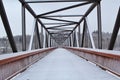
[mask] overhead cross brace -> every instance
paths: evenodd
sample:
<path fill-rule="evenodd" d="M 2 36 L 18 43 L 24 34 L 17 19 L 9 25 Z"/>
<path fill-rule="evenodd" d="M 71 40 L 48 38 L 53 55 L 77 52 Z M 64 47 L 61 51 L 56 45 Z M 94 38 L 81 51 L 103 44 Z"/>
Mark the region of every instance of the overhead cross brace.
<path fill-rule="evenodd" d="M 75 25 L 75 23 L 69 23 L 67 24 L 63 25 L 53 26 L 46 29 L 51 29 L 60 27 L 72 25 Z"/>
<path fill-rule="evenodd" d="M 78 22 L 66 20 L 60 19 L 51 18 L 45 17 L 39 17 L 45 19 L 58 21 L 67 22 L 77 23 Z"/>
<path fill-rule="evenodd" d="M 69 35 L 70 36 L 73 32 L 79 25 L 84 19 L 87 15 L 88 16 L 91 11 L 95 8 L 98 3 L 99 2 L 95 2 L 95 4 L 94 2 L 86 12 L 83 17 L 82 17 L 78 23 L 74 28 Z"/>
<path fill-rule="evenodd" d="M 25 0 L 18 0 L 23 4 L 21 5 L 25 5 L 24 6 L 33 16 L 34 17 L 36 18 L 36 14 L 30 6 L 26 3 L 25 4 Z M 41 24 L 42 28 L 43 26 L 45 30 L 50 34 L 48 30 L 47 30 L 45 26 L 41 21 L 42 20 L 38 19 L 36 20 Z"/>
<path fill-rule="evenodd" d="M 54 13 L 62 11 L 73 8 L 85 5 L 91 3 L 90 1 L 88 2 L 82 3 L 75 5 L 74 5 L 67 7 L 59 9 L 53 11 L 47 12 L 36 16 L 38 17 L 38 18 L 42 16 Z"/>
<path fill-rule="evenodd" d="M 63 3 L 66 2 L 79 2 L 92 1 L 90 2 L 101 1 L 99 0 L 56 0 L 58 1 L 52 0 L 48 0 L 50 1 L 46 0 L 44 1 L 25 1 L 25 3 L 56 3 L 60 2 L 58 3 L 63 2 Z"/>
<path fill-rule="evenodd" d="M 82 17 L 84 15 L 51 15 L 47 16 L 41 16 L 44 17 L 61 17 L 59 18 L 64 17 Z"/>
<path fill-rule="evenodd" d="M 49 1 L 47 0 L 45 1 L 26 1 L 26 3 L 51 3 L 64 2 L 79 2 L 86 1 L 90 1 L 88 0 L 56 0 L 58 1 L 53 0 Z"/>

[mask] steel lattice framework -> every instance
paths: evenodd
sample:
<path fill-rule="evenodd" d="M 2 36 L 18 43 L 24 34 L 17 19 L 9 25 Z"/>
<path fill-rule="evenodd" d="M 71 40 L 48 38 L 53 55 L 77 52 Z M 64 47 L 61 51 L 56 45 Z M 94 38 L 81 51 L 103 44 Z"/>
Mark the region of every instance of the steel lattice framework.
<path fill-rule="evenodd" d="M 27 9 L 30 13 L 35 19 L 35 21 L 32 34 L 31 37 L 29 49 L 31 50 L 32 48 L 32 44 L 34 36 L 35 35 L 36 35 L 38 44 L 39 44 L 39 48 L 42 48 L 43 46 L 43 36 L 40 37 L 39 32 L 39 26 L 38 24 L 42 25 L 40 26 L 42 31 L 41 33 L 44 34 L 43 31 L 44 28 L 45 32 L 45 46 L 47 47 L 51 47 L 54 41 L 59 45 L 63 45 L 66 41 L 70 47 L 71 46 L 76 47 L 77 45 L 80 47 L 86 46 L 85 45 L 87 40 L 89 37 L 91 45 L 92 48 L 96 48 L 95 47 L 92 36 L 90 35 L 88 22 L 87 21 L 87 16 L 92 12 L 95 7 L 97 7 L 97 14 L 98 32 L 98 48 L 101 49 L 102 49 L 102 34 L 101 9 L 101 0 L 37 0 L 39 1 L 31 0 L 19 0 L 22 5 L 22 44 L 23 51 L 26 50 L 26 17 L 25 13 Z M 14 41 L 11 30 L 10 29 L 9 22 L 8 22 L 6 14 L 2 0 L 0 0 L 0 12 L 2 20 L 4 24 L 5 29 L 12 48 L 13 52 L 17 52 L 17 49 L 15 44 Z M 51 10 L 45 10 L 42 12 L 43 11 L 37 12 L 33 5 L 51 5 Z M 84 12 L 77 14 L 76 13 L 81 7 L 85 7 L 83 6 L 87 6 L 87 8 Z M 118 29 L 119 25 L 119 19 L 120 13 L 118 13 L 118 15 L 115 27 Z M 112 43 L 116 41 L 111 38 L 111 42 L 109 48 L 109 49 L 113 49 L 113 45 L 111 45 Z M 81 25 L 83 22 L 83 33 L 81 36 L 80 28 L 81 30 Z M 115 35 L 113 33 L 113 37 L 114 37 L 116 36 L 118 32 L 117 31 Z M 37 9 L 37 11 L 40 7 L 38 6 Z M 88 37 L 87 39 L 86 37 L 86 36 Z M 60 9 L 59 7 L 60 4 Z M 116 29 L 114 30 L 116 31 Z M 117 38 L 113 38 L 115 39 Z M 63 5 L 64 4 L 66 5 Z"/>
<path fill-rule="evenodd" d="M 44 29 L 45 29 L 47 34 L 51 36 L 50 37 L 56 41 L 59 45 L 63 43 L 64 43 L 64 41 L 71 37 L 71 34 L 75 34 L 74 32 L 79 25 L 84 21 L 86 22 L 85 19 L 96 6 L 98 7 L 98 24 L 99 32 L 98 30 L 99 34 L 98 32 L 99 40 L 99 48 L 102 48 L 101 38 L 102 40 L 101 31 L 101 18 L 100 1 L 102 0 L 53 0 L 45 1 L 47 0 L 39 1 L 31 1 L 19 0 L 22 4 L 23 10 L 22 8 L 23 24 L 23 37 L 25 37 L 25 30 L 24 32 L 25 24 L 25 8 L 36 18 L 37 22 L 39 22 Z M 38 3 L 42 3 L 40 4 L 45 3 L 43 4 L 51 3 L 55 4 L 56 3 L 60 3 L 58 4 L 65 3 L 70 3 L 73 2 L 76 4 L 72 5 L 58 9 L 49 11 L 47 11 L 43 13 L 36 14 L 35 12 L 30 5 L 31 3 L 33 4 Z M 86 11 L 85 13 L 80 14 L 76 14 L 71 12 L 72 14 L 72 15 L 68 13 L 66 14 L 64 14 L 65 13 L 67 13 L 64 11 L 68 10 L 83 6 L 85 6 L 86 5 L 90 5 Z M 50 23 L 45 23 L 40 19 L 44 19 L 48 21 L 49 22 L 50 20 Z M 64 12 L 64 13 L 62 14 L 57 15 L 58 11 L 60 14 L 60 12 Z M 77 16 L 78 20 L 76 21 L 73 19 L 71 18 L 76 18 Z M 84 34 L 83 36 L 82 43 L 83 43 L 84 39 Z M 75 42 L 73 44 L 73 47 L 76 41 L 74 40 L 71 41 Z M 69 18 L 69 20 L 66 20 L 66 18 Z M 68 27 L 72 25 L 74 27 Z M 79 46 L 83 46 L 84 45 L 82 44 Z M 24 40 L 22 41 L 25 41 L 25 38 L 23 38 Z M 25 44 L 25 43 L 26 42 L 22 43 Z M 85 24 L 84 26 L 86 26 Z M 75 39 L 75 37 L 73 38 Z M 80 34 L 79 35 L 80 37 Z"/>

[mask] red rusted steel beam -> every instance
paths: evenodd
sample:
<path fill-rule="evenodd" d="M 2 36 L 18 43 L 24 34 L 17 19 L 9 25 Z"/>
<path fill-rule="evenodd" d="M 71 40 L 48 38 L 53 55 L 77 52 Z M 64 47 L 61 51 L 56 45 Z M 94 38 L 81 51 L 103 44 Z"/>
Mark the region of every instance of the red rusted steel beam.
<path fill-rule="evenodd" d="M 16 56 L 0 60 L 0 80 L 9 80 L 10 79 L 19 73 L 23 71 L 31 65 L 33 64 L 42 58 L 46 55 L 51 51 L 55 49 L 56 48 L 46 48 L 46 49 L 34 51 L 32 52 L 30 52 Z"/>
<path fill-rule="evenodd" d="M 82 52 L 95 55 L 100 56 L 106 57 L 114 59 L 119 59 L 120 61 L 120 55 L 112 54 L 107 53 L 103 52 L 94 51 L 90 50 L 82 49 L 70 48 L 70 49 Z"/>
<path fill-rule="evenodd" d="M 28 58 L 26 57 L 32 56 L 38 54 L 39 54 L 52 50 L 52 48 L 44 50 L 42 50 L 34 52 L 30 52 L 26 54 L 13 57 L 8 58 L 6 59 L 0 60 L 0 65 L 2 65 L 13 62 L 19 60 L 23 59 L 24 58 Z"/>
<path fill-rule="evenodd" d="M 94 63 L 99 66 L 103 69 L 107 70 L 118 76 L 120 76 L 120 66 L 119 68 L 120 64 L 120 55 L 118 54 L 113 53 L 115 52 L 111 53 L 102 51 L 96 51 L 91 49 L 91 50 L 80 48 L 75 48 L 65 47 L 65 49 L 68 49 L 70 51 L 83 58 Z"/>

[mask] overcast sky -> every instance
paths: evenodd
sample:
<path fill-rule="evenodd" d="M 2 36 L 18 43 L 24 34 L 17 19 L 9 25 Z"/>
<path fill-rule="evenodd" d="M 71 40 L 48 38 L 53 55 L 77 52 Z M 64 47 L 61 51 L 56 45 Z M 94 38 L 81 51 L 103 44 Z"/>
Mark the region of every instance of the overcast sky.
<path fill-rule="evenodd" d="M 105 32 L 112 32 L 116 18 L 118 10 L 120 6 L 120 0 L 102 0 L 101 6 L 102 8 L 102 30 Z M 17 0 L 3 0 L 7 14 L 9 21 L 12 31 L 13 35 L 21 35 L 21 5 L 19 1 Z M 97 29 L 97 24 L 95 23 L 96 19 L 96 17 L 94 17 L 96 14 L 96 9 L 91 13 L 93 14 L 90 14 L 88 18 L 90 26 L 91 26 L 91 30 L 93 31 Z M 27 11 L 26 15 L 27 13 L 27 34 L 30 34 L 33 24 L 33 18 Z M 0 37 L 6 36 L 6 35 L 2 22 L 0 17 L 0 19 Z M 50 10 L 49 9 L 49 5 L 48 8 L 46 5 L 46 9 Z"/>

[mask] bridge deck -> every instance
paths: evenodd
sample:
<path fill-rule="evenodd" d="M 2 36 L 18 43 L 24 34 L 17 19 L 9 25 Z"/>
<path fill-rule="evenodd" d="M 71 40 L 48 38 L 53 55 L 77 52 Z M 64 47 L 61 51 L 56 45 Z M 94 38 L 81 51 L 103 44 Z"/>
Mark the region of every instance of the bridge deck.
<path fill-rule="evenodd" d="M 30 67 L 25 71 L 17 76 L 13 79 L 11 80 L 120 80 L 116 77 L 110 74 L 93 64 L 92 64 L 85 60 L 79 57 L 64 49 L 58 48 L 60 49 L 57 49 L 52 52 L 44 58 L 39 61 Z"/>

